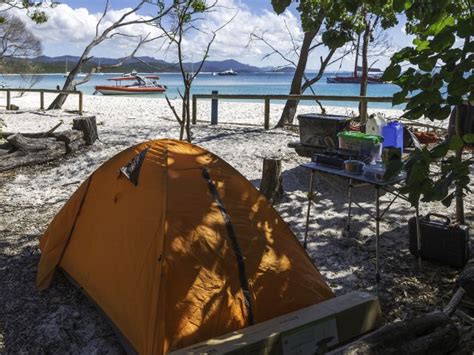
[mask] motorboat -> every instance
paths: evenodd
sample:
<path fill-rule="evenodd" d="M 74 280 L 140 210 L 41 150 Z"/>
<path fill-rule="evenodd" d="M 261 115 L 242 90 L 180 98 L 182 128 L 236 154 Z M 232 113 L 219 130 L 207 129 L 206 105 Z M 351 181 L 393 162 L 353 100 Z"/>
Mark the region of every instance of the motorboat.
<path fill-rule="evenodd" d="M 232 70 L 234 69 L 230 69 L 222 72 L 219 72 L 218 75 L 223 76 L 234 76 L 239 74 L 235 71 Z"/>
<path fill-rule="evenodd" d="M 95 87 L 95 93 L 100 93 L 103 95 L 139 95 L 160 94 L 164 93 L 168 88 L 164 85 L 158 84 L 159 76 L 153 75 L 142 76 L 135 72 L 131 72 L 120 77 L 107 78 L 108 81 L 114 81 L 116 85 L 99 85 Z"/>

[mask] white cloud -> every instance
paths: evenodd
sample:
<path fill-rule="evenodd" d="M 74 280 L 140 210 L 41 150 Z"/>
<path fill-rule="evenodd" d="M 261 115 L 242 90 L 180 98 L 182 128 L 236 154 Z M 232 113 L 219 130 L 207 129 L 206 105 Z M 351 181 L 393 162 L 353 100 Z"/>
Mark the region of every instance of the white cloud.
<path fill-rule="evenodd" d="M 279 16 L 272 12 L 266 10 L 256 16 L 247 6 L 239 0 L 220 0 L 219 5 L 214 11 L 206 15 L 205 21 L 199 21 L 199 27 L 203 32 L 195 31 L 183 42 L 189 60 L 198 60 L 203 53 L 211 32 L 221 26 L 235 15 L 234 20 L 218 32 L 210 53 L 210 60 L 234 59 L 261 65 L 277 65 L 283 63 L 275 57 L 262 63 L 261 58 L 267 51 L 267 47 L 262 43 L 253 42 L 248 46 L 250 33 L 256 29 L 266 32 L 266 36 L 272 43 L 276 43 L 285 52 L 289 50 L 292 45 L 285 26 L 285 21 L 296 39 L 302 37 L 301 27 L 297 18 L 288 11 Z M 21 17 L 27 24 L 42 40 L 45 54 L 55 56 L 66 54 L 78 55 L 95 35 L 95 26 L 102 13 L 91 13 L 87 8 L 73 8 L 65 4 L 60 4 L 54 8 L 46 10 L 49 20 L 44 24 L 38 25 L 34 23 L 21 11 L 15 10 L 17 16 Z M 118 37 L 99 45 L 93 53 L 98 56 L 119 57 L 126 55 L 134 48 L 135 40 L 128 38 Z M 160 48 L 159 44 L 147 45 L 140 50 L 139 54 L 175 61 L 175 54 L 173 50 L 166 51 Z M 134 25 L 122 28 L 121 32 L 130 35 L 136 35 L 146 36 L 149 32 L 153 37 L 159 33 L 157 29 L 151 26 L 143 25 Z M 102 22 L 102 27 L 107 26 L 117 19 L 128 9 L 110 10 Z M 137 18 L 138 14 L 131 17 Z"/>
<path fill-rule="evenodd" d="M 270 51 L 266 45 L 258 41 L 248 42 L 252 31 L 265 32 L 265 38 L 285 54 L 291 53 L 293 45 L 287 27 L 297 43 L 301 42 L 303 35 L 299 18 L 288 10 L 280 16 L 269 10 L 257 11 L 252 10 L 241 0 L 219 0 L 218 7 L 197 24 L 201 31 L 195 31 L 184 41 L 184 47 L 188 60 L 199 60 L 202 56 L 211 32 L 221 26 L 235 16 L 234 20 L 218 32 L 210 52 L 210 60 L 234 59 L 259 66 L 276 66 L 287 64 L 276 55 L 262 61 L 262 57 Z M 73 8 L 66 4 L 60 4 L 54 8 L 46 10 L 49 18 L 46 24 L 36 25 L 21 10 L 14 10 L 42 40 L 45 55 L 55 56 L 67 54 L 79 55 L 94 36 L 96 23 L 101 16 L 100 12 L 92 13 L 86 8 Z M 136 40 L 124 37 L 117 37 L 98 46 L 92 53 L 97 56 L 121 57 L 130 53 L 135 46 Z M 151 56 L 175 62 L 177 57 L 175 51 L 154 43 L 143 47 L 138 54 Z M 159 32 L 155 27 L 144 25 L 135 25 L 122 28 L 122 33 L 143 37 L 150 33 L 155 37 Z M 402 47 L 410 38 L 402 33 L 404 22 L 392 30 L 398 32 L 393 36 L 395 49 Z M 102 21 L 102 26 L 108 26 L 130 9 L 112 9 Z M 319 48 L 308 60 L 308 68 L 319 68 L 320 57 L 327 53 L 326 49 Z M 353 58 L 347 57 L 341 68 L 350 70 L 353 66 Z M 339 68 L 339 62 L 328 69 L 336 70 Z M 292 59 L 297 59 L 296 55 L 291 54 Z M 139 17 L 134 14 L 132 18 Z"/>

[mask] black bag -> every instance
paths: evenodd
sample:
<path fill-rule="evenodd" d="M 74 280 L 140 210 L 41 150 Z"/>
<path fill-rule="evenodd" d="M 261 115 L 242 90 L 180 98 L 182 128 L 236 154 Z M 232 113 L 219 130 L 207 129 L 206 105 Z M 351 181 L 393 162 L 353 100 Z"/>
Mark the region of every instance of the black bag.
<path fill-rule="evenodd" d="M 468 261 L 470 252 L 469 235 L 468 226 L 464 225 L 452 225 L 449 217 L 437 214 L 429 214 L 424 217 L 420 217 L 421 253 L 422 259 L 432 260 L 461 269 Z M 416 218 L 414 217 L 409 220 L 409 249 L 412 254 L 418 258 L 416 224 Z M 430 217 L 438 217 L 434 220 Z"/>

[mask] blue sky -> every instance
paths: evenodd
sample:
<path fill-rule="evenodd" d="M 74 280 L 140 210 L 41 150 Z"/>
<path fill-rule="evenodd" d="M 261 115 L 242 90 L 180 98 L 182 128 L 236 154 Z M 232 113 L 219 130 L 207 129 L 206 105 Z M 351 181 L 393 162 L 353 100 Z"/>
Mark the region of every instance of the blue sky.
<path fill-rule="evenodd" d="M 236 14 L 235 20 L 219 32 L 210 53 L 210 60 L 235 59 L 245 63 L 261 66 L 281 66 L 287 64 L 283 59 L 276 55 L 265 58 L 270 49 L 260 41 L 250 41 L 250 34 L 254 32 L 260 34 L 264 33 L 265 37 L 271 44 L 280 49 L 290 59 L 294 61 L 298 57 L 293 53 L 291 35 L 297 42 L 303 38 L 299 16 L 294 6 L 282 15 L 276 15 L 271 6 L 271 0 L 219 0 L 220 8 L 210 14 L 202 26 L 202 32 L 196 31 L 188 37 L 185 46 L 187 60 L 197 61 L 201 56 L 208 40 L 210 31 L 218 27 Z M 106 0 L 63 0 L 57 7 L 48 10 L 49 21 L 41 26 L 30 22 L 28 24 L 42 40 L 45 55 L 56 56 L 67 54 L 79 55 L 94 35 L 95 25 L 103 10 Z M 388 63 L 388 58 L 393 51 L 409 44 L 412 40 L 404 34 L 403 28 L 404 21 L 386 33 L 391 49 L 374 51 L 372 61 L 377 61 L 376 66 L 385 67 Z M 103 43 L 93 51 L 95 56 L 118 57 L 127 56 L 137 42 L 128 38 L 118 38 Z M 141 49 L 138 55 L 146 55 L 175 62 L 176 54 L 173 48 L 154 43 Z M 110 23 L 121 16 L 126 9 L 136 5 L 138 0 L 111 0 L 112 9 L 103 23 Z M 124 33 L 131 35 L 156 35 L 158 30 L 149 26 L 124 28 Z M 348 56 L 343 61 L 333 64 L 329 69 L 338 70 L 351 70 L 355 58 Z M 310 58 L 308 66 L 312 70 L 319 66 L 319 57 L 328 52 L 324 49 L 318 49 Z M 149 6 L 139 13 L 142 17 L 149 15 L 154 8 Z M 27 22 L 27 16 L 18 13 Z M 290 37 L 287 27 L 292 32 Z"/>

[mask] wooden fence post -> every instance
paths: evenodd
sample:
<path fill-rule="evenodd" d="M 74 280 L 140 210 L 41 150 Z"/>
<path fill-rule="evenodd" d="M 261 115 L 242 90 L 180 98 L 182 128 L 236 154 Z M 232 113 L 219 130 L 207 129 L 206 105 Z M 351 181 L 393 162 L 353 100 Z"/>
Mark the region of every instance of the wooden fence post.
<path fill-rule="evenodd" d="M 42 90 L 40 93 L 40 109 L 43 110 L 44 108 L 44 93 Z"/>
<path fill-rule="evenodd" d="M 217 98 L 213 98 L 211 102 L 211 125 L 217 125 L 218 123 L 218 100 Z M 218 95 L 218 91 L 212 91 L 212 95 Z"/>
<path fill-rule="evenodd" d="M 193 94 L 192 99 L 192 123 L 194 126 L 197 122 L 197 99 Z"/>
<path fill-rule="evenodd" d="M 11 99 L 10 94 L 10 90 L 7 90 L 6 101 L 6 110 L 9 110 L 10 108 L 10 103 Z"/>
<path fill-rule="evenodd" d="M 83 94 L 81 90 L 79 93 L 79 115 L 82 115 L 83 113 Z"/>
<path fill-rule="evenodd" d="M 264 129 L 268 130 L 270 127 L 270 100 L 267 96 L 265 99 L 264 114 Z"/>

